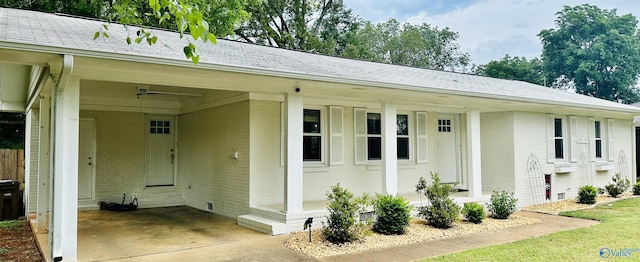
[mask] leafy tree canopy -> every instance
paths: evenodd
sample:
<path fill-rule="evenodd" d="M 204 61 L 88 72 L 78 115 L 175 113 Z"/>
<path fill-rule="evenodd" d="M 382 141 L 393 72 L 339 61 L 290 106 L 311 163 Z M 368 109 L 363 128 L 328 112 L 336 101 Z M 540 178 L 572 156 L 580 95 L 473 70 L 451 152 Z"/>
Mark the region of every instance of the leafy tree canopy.
<path fill-rule="evenodd" d="M 440 70 L 454 70 L 468 66 L 470 59 L 468 54 L 461 51 L 457 41 L 458 33 L 451 31 L 447 28 L 442 29 L 432 27 L 428 24 L 414 25 L 407 23 L 402 25 L 395 19 L 391 19 L 386 22 L 375 24 L 366 21 L 358 30 L 342 56 L 346 57 L 401 65 Z"/>
<path fill-rule="evenodd" d="M 235 32 L 238 38 L 244 41 L 264 45 L 296 50 L 301 50 L 332 55 L 340 55 L 344 50 L 350 34 L 358 27 L 358 17 L 353 15 L 351 9 L 346 8 L 342 0 L 270 0 L 268 1 L 255 2 L 247 6 L 247 11 L 251 14 L 251 18 L 240 26 Z"/>
<path fill-rule="evenodd" d="M 474 73 L 484 76 L 506 79 L 524 81 L 540 85 L 545 85 L 544 77 L 542 73 L 542 60 L 535 58 L 528 60 L 524 57 L 512 57 L 507 54 L 502 59 L 491 61 L 485 65 L 481 65 L 475 68 Z"/>
<path fill-rule="evenodd" d="M 542 59 L 544 72 L 548 79 L 554 79 L 554 87 L 565 88 L 574 84 L 577 93 L 625 103 L 632 103 L 639 100 L 639 92 L 634 86 L 640 73 L 640 37 L 637 32 L 637 18 L 630 14 L 618 16 L 615 9 L 611 10 L 601 9 L 594 5 L 585 4 L 573 7 L 565 6 L 563 10 L 557 13 L 556 28 L 542 30 L 539 34 L 543 45 Z"/>

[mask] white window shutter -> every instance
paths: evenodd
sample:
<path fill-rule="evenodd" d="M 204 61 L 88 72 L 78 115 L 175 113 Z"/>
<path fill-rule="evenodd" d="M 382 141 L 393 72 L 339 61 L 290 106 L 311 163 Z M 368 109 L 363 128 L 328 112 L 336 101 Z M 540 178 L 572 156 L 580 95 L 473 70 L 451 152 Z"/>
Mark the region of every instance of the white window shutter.
<path fill-rule="evenodd" d="M 367 164 L 367 114 L 365 108 L 354 108 L 354 157 L 356 165 L 362 165 Z"/>
<path fill-rule="evenodd" d="M 330 165 L 344 165 L 343 148 L 343 107 L 331 106 L 330 111 Z"/>
<path fill-rule="evenodd" d="M 595 119 L 593 118 L 589 118 L 589 136 L 590 140 L 589 143 L 589 147 L 591 159 L 593 161 L 595 161 L 596 157 L 596 153 L 595 136 Z"/>
<path fill-rule="evenodd" d="M 610 161 L 614 161 L 614 119 L 607 119 L 607 137 L 608 141 L 607 142 L 608 151 L 607 153 L 609 162 Z"/>
<path fill-rule="evenodd" d="M 570 154 L 570 161 L 576 163 L 574 162 L 578 162 L 578 144 L 577 123 L 577 117 L 575 116 L 569 116 L 569 123 L 570 135 L 569 133 L 570 149 L 571 153 Z"/>
<path fill-rule="evenodd" d="M 552 114 L 547 114 L 547 153 L 548 163 L 554 163 L 555 161 L 555 136 L 554 115 Z"/>
<path fill-rule="evenodd" d="M 416 156 L 417 163 L 428 163 L 428 129 L 427 112 L 416 112 L 416 138 L 417 158 Z"/>

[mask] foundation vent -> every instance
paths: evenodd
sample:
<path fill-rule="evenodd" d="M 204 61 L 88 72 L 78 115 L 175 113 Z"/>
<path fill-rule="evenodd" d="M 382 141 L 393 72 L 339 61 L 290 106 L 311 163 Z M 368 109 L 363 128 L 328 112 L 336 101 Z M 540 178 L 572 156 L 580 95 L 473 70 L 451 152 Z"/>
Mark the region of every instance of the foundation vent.
<path fill-rule="evenodd" d="M 213 203 L 209 202 L 207 204 L 207 209 L 211 211 L 213 210 Z"/>
<path fill-rule="evenodd" d="M 565 198 L 565 193 L 558 193 L 557 198 L 559 200 L 564 200 Z"/>

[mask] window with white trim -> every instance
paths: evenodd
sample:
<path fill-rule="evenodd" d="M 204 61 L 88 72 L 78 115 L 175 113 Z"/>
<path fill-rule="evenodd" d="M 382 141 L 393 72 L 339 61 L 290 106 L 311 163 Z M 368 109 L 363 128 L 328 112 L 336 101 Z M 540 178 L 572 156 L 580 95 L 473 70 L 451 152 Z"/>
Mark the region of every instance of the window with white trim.
<path fill-rule="evenodd" d="M 322 116 L 321 110 L 317 109 L 304 109 L 303 118 L 303 161 L 309 161 L 322 162 L 322 143 L 323 137 L 321 116 Z"/>
<path fill-rule="evenodd" d="M 381 142 L 382 144 L 381 125 L 381 113 L 367 113 L 367 160 L 380 160 L 382 155 Z M 409 122 L 409 115 L 405 114 L 399 114 L 396 116 L 397 144 L 397 159 L 410 159 L 410 145 Z"/>
<path fill-rule="evenodd" d="M 564 143 L 563 126 L 563 122 L 561 118 L 554 118 L 554 145 L 555 159 L 564 159 Z"/>
<path fill-rule="evenodd" d="M 594 134 L 595 154 L 595 158 L 601 159 L 603 156 L 603 149 L 602 136 L 601 125 L 601 121 L 597 120 L 595 121 L 594 122 Z"/>

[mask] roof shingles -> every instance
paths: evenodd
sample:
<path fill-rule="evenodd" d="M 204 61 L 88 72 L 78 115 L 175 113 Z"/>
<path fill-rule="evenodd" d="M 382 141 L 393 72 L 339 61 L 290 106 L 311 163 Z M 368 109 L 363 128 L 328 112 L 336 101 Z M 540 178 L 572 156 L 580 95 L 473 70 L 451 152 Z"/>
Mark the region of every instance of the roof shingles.
<path fill-rule="evenodd" d="M 456 92 L 485 97 L 496 96 L 526 101 L 531 98 L 548 102 L 578 104 L 587 107 L 602 107 L 631 112 L 640 112 L 637 108 L 604 100 L 518 81 L 489 78 L 473 75 L 415 68 L 332 57 L 219 39 L 215 45 L 197 43 L 202 54 L 200 64 L 206 64 L 232 66 L 241 68 L 264 69 L 289 73 L 348 80 L 363 81 L 373 85 L 377 83 L 405 88 L 438 90 L 444 92 Z M 108 31 L 110 38 L 100 38 L 93 41 L 93 34 L 101 28 L 103 22 L 22 10 L 0 8 L 0 49 L 6 43 L 15 43 L 41 47 L 44 51 L 49 47 L 54 47 L 68 49 L 70 53 L 77 49 L 86 52 L 128 54 L 133 59 L 147 57 L 171 60 L 185 60 L 182 48 L 189 39 L 180 39 L 176 33 L 158 30 L 152 30 L 158 37 L 158 43 L 150 47 L 145 43 L 128 45 L 125 40 L 127 36 L 134 36 L 136 28 L 130 26 L 128 32 L 123 25 L 111 24 Z"/>

